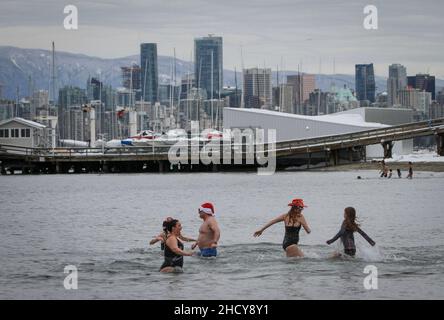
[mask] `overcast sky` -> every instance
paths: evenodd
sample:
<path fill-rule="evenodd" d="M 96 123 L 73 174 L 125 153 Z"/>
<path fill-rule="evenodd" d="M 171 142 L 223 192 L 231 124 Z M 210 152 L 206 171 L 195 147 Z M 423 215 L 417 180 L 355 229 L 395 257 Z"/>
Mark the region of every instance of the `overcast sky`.
<path fill-rule="evenodd" d="M 409 74 L 428 72 L 444 79 L 444 0 L 207 0 L 94 0 L 0 0 L 0 45 L 49 49 L 51 41 L 55 40 L 57 50 L 86 54 L 107 58 L 137 54 L 140 42 L 157 42 L 159 55 L 173 55 L 174 47 L 178 58 L 190 60 L 193 47 L 193 39 L 210 33 L 224 37 L 224 69 L 241 69 L 241 47 L 245 67 L 266 66 L 275 69 L 278 65 L 287 69 L 297 70 L 302 61 L 302 71 L 317 73 L 333 73 L 333 60 L 336 60 L 336 73 L 354 74 L 354 64 L 374 62 L 377 75 L 387 75 L 388 65 L 392 63 L 400 63 L 405 65 Z M 63 26 L 64 15 L 63 8 L 69 4 L 75 4 L 79 11 L 79 31 L 66 31 Z M 372 4 L 378 8 L 379 18 L 379 30 L 364 30 L 364 6 Z"/>

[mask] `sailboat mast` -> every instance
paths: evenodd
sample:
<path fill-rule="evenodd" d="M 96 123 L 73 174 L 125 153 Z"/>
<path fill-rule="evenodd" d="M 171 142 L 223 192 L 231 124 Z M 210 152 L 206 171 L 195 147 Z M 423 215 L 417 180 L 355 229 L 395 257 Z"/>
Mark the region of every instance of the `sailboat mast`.
<path fill-rule="evenodd" d="M 174 109 L 173 96 L 172 92 L 173 88 L 173 79 L 174 75 L 173 66 L 173 61 L 170 66 L 171 69 L 169 70 L 171 71 L 170 78 L 170 93 L 169 91 L 170 98 L 169 96 L 170 102 L 170 106 L 173 117 L 174 119 Z"/>
<path fill-rule="evenodd" d="M 256 82 L 256 84 L 255 82 L 257 92 L 256 92 L 258 99 L 258 105 L 260 109 L 261 107 L 261 101 L 260 97 L 261 97 L 260 93 L 259 76 L 259 69 L 257 64 L 256 69 L 256 73 L 254 74 Z"/>
<path fill-rule="evenodd" d="M 191 94 L 190 96 L 191 85 L 190 81 L 191 66 L 191 62 L 189 65 L 189 66 L 187 78 L 187 90 L 186 97 L 187 113 L 186 111 L 187 117 L 187 123 L 186 121 L 187 128 L 189 124 L 190 126 L 190 100 Z M 190 62 L 192 61 L 192 51 L 190 54 Z M 190 127 L 191 129 L 191 126 Z"/>
<path fill-rule="evenodd" d="M 197 105 L 198 113 L 198 120 L 200 125 L 200 110 L 201 106 L 200 101 L 201 103 L 200 94 L 200 86 L 202 62 L 202 59 L 200 59 L 199 62 L 199 71 L 198 69 L 199 76 L 197 85 L 198 95 L 197 93 L 198 103 L 198 107 Z"/>
<path fill-rule="evenodd" d="M 237 75 L 236 66 L 234 69 L 235 75 L 234 73 L 235 79 L 235 96 L 236 106 L 239 107 L 238 104 L 238 88 L 237 79 Z"/>
<path fill-rule="evenodd" d="M 241 59 L 242 77 L 242 83 L 243 85 L 241 99 L 241 108 L 244 108 L 245 106 L 245 96 L 244 98 L 245 93 L 245 89 L 244 67 L 243 55 L 242 46 L 241 47 Z"/>
<path fill-rule="evenodd" d="M 320 107 L 321 93 L 321 89 L 319 85 L 318 87 L 318 100 L 317 111 L 317 115 L 321 114 L 320 113 Z M 322 63 L 322 58 L 320 58 L 319 69 L 319 79 L 321 75 Z"/>
<path fill-rule="evenodd" d="M 266 80 L 265 71 L 265 62 L 264 60 L 263 76 L 263 87 L 264 103 L 265 107 L 270 107 L 267 104 L 267 99 L 268 99 L 267 95 L 266 84 L 265 78 Z"/>
<path fill-rule="evenodd" d="M 173 92 L 172 94 L 173 98 L 173 102 L 174 104 L 174 99 L 176 88 L 176 81 L 177 83 L 176 76 L 176 48 L 173 48 L 174 56 L 174 65 L 173 70 L 174 74 L 173 81 Z M 180 109 L 179 103 L 176 108 L 176 128 L 179 128 L 179 107 Z"/>
<path fill-rule="evenodd" d="M 223 88 L 223 84 L 221 82 L 221 77 L 223 70 L 221 70 L 221 65 L 218 57 L 218 96 L 218 100 L 216 114 L 216 129 L 218 130 L 220 129 L 219 122 L 219 113 L 221 105 L 221 89 Z"/>
<path fill-rule="evenodd" d="M 52 86 L 53 100 L 53 104 L 55 107 L 56 99 L 56 92 L 55 73 L 55 44 L 53 40 L 52 45 Z M 49 115 L 49 103 L 48 106 L 48 111 L 47 109 L 48 114 L 46 115 Z"/>
<path fill-rule="evenodd" d="M 213 56 L 214 52 L 212 49 L 211 54 L 211 123 L 211 128 L 213 128 L 213 84 L 214 81 L 213 76 Z"/>
<path fill-rule="evenodd" d="M 129 110 L 132 111 L 132 102 L 133 86 L 133 65 L 131 62 L 130 73 L 130 82 L 129 99 L 129 103 L 128 101 L 129 106 Z"/>
<path fill-rule="evenodd" d="M 182 77 L 180 77 L 179 85 L 179 89 L 177 93 L 177 120 L 178 126 L 180 123 L 180 97 L 182 94 Z M 180 128 L 180 127 L 181 126 L 177 127 Z"/>

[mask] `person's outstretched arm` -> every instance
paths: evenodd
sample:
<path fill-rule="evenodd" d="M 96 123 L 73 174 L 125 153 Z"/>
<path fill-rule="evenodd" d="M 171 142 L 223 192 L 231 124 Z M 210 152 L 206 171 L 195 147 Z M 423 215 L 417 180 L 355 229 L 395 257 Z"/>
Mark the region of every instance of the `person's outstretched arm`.
<path fill-rule="evenodd" d="M 166 242 L 166 244 L 169 248 L 170 250 L 179 255 L 186 256 L 192 256 L 193 252 L 187 252 L 183 250 L 180 249 L 177 244 L 177 238 L 173 237 L 169 237 Z"/>
<path fill-rule="evenodd" d="M 155 238 L 153 238 L 149 243 L 150 245 L 154 245 L 156 243 L 160 241 L 157 237 Z"/>
<path fill-rule="evenodd" d="M 163 241 L 163 237 L 162 234 L 159 234 L 159 235 L 152 239 L 149 244 L 152 245 L 153 245 L 158 242 L 161 241 Z"/>
<path fill-rule="evenodd" d="M 345 227 L 343 226 L 341 226 L 341 228 L 337 234 L 331 239 L 326 242 L 326 243 L 330 245 L 332 243 L 333 243 L 343 235 L 345 231 Z"/>
<path fill-rule="evenodd" d="M 253 236 L 256 237 L 260 236 L 263 232 L 264 231 L 269 227 L 279 222 L 284 221 L 286 214 L 283 214 L 281 215 L 267 223 L 263 228 L 255 232 Z"/>
<path fill-rule="evenodd" d="M 196 242 L 197 240 L 192 238 L 181 235 L 180 234 L 179 239 L 180 239 L 186 242 Z"/>
<path fill-rule="evenodd" d="M 357 230 L 358 234 L 359 232 L 363 238 L 368 242 L 369 242 L 370 245 L 374 246 L 376 244 L 362 229 L 358 228 Z"/>
<path fill-rule="evenodd" d="M 302 216 L 301 220 L 301 224 L 305 231 L 309 234 L 311 233 L 311 229 L 309 227 L 307 222 L 306 221 L 304 216 Z"/>

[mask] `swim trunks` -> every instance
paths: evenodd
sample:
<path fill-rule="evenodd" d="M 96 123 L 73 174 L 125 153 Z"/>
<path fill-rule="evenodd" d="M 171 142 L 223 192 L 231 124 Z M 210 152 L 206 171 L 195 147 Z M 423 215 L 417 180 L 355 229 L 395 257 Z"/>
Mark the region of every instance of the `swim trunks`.
<path fill-rule="evenodd" d="M 215 248 L 202 248 L 201 250 L 200 248 L 200 253 L 199 255 L 203 257 L 216 257 L 217 255 L 217 249 Z"/>

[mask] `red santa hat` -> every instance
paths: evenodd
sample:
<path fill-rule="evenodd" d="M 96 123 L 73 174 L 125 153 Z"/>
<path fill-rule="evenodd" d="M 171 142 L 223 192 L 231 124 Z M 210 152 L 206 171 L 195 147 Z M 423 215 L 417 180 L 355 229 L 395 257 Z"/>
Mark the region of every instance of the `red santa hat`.
<path fill-rule="evenodd" d="M 199 207 L 199 211 L 213 216 L 215 215 L 214 208 L 213 204 L 208 202 L 203 204 Z"/>

